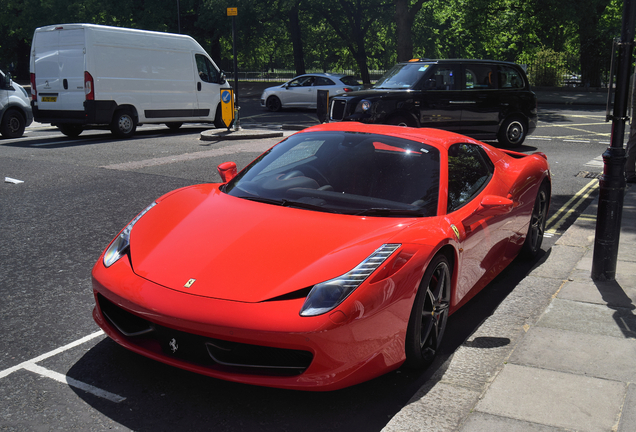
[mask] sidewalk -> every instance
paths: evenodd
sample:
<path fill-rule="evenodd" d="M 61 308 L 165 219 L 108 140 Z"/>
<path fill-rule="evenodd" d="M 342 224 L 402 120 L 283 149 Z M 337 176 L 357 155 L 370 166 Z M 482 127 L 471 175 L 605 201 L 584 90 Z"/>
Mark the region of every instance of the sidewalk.
<path fill-rule="evenodd" d="M 447 369 L 438 372 L 385 427 L 386 432 L 408 431 L 511 432 L 603 431 L 634 432 L 636 426 L 636 185 L 627 185 L 623 212 L 616 278 L 614 282 L 593 282 L 590 277 L 593 252 L 597 207 L 596 201 L 587 209 L 549 251 L 547 259 L 533 270 L 514 290 L 499 307 L 454 354 Z"/>

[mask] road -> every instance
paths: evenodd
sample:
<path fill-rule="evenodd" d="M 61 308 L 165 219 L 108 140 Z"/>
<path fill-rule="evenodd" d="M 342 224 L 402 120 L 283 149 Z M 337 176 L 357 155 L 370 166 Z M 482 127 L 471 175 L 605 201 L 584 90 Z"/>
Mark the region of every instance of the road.
<path fill-rule="evenodd" d="M 381 430 L 433 373 L 441 369 L 452 354 L 541 258 L 532 263 L 516 262 L 451 319 L 441 354 L 430 369 L 421 373 L 399 370 L 355 387 L 331 393 L 307 393 L 254 387 L 229 383 L 178 370 L 128 352 L 104 336 L 92 320 L 91 267 L 111 238 L 138 212 L 161 194 L 186 185 L 219 180 L 215 166 L 229 159 L 242 167 L 278 140 L 208 142 L 198 139 L 207 126 L 191 125 L 175 133 L 162 126 L 142 126 L 131 140 L 114 140 L 108 131 L 86 131 L 77 139 L 69 139 L 49 127 L 30 128 L 24 138 L 0 141 L 0 176 L 23 180 L 24 184 L 0 183 L 0 400 L 0 430 L 132 430 L 143 431 L 172 430 L 269 431 Z M 597 192 L 595 178 L 603 171 L 598 159 L 609 144 L 610 125 L 599 107 L 541 107 L 539 128 L 518 151 L 547 153 L 552 168 L 553 195 L 548 234 L 543 248 L 546 252 Z M 316 115 L 309 111 L 263 112 L 255 99 L 243 99 L 241 122 L 244 127 L 276 127 L 282 124 L 317 124 Z"/>

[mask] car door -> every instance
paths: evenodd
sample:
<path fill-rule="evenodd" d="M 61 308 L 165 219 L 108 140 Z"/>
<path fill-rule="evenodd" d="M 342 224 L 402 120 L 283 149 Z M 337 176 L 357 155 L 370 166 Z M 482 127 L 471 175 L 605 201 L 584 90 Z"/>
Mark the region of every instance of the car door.
<path fill-rule="evenodd" d="M 197 91 L 196 93 L 198 108 L 194 110 L 195 117 L 209 121 L 215 118 L 217 107 L 220 101 L 220 73 L 208 58 L 201 54 L 195 54 L 195 58 L 197 70 L 198 78 L 195 79 Z"/>
<path fill-rule="evenodd" d="M 329 96 L 333 96 L 339 93 L 345 92 L 340 87 L 337 93 L 338 88 L 333 80 L 326 77 L 320 76 L 316 76 L 312 86 L 312 90 L 310 94 L 310 99 L 308 102 L 307 108 L 311 108 L 313 109 L 317 107 L 317 102 L 318 90 L 325 90 L 329 92 Z"/>
<path fill-rule="evenodd" d="M 495 64 L 468 63 L 462 66 L 462 86 L 461 97 L 453 103 L 462 106 L 461 123 L 461 133 L 475 138 L 490 139 L 494 138 L 498 130 L 500 119 L 500 107 L 497 69 Z"/>
<path fill-rule="evenodd" d="M 461 114 L 462 106 L 455 103 L 461 95 L 459 88 L 460 83 L 459 76 L 459 69 L 458 65 L 452 64 L 437 65 L 423 78 L 423 82 L 418 83 L 416 87 L 420 90 L 410 95 L 405 95 L 406 99 L 414 98 L 415 106 L 419 105 L 419 122 L 422 127 L 427 127 L 438 128 L 451 131 L 459 131 L 461 126 Z"/>
<path fill-rule="evenodd" d="M 280 92 L 281 97 L 280 98 L 284 107 L 309 107 L 313 100 L 313 106 L 316 107 L 317 90 L 313 87 L 316 77 L 311 75 L 306 75 L 294 79 L 285 86 L 284 90 Z"/>
<path fill-rule="evenodd" d="M 459 300 L 478 284 L 490 269 L 497 265 L 504 255 L 508 243 L 509 235 L 507 231 L 499 229 L 506 220 L 506 215 L 482 216 L 475 212 L 479 209 L 480 201 L 494 186 L 489 188 L 493 182 L 494 166 L 486 153 L 478 144 L 459 143 L 449 147 L 448 161 L 447 212 L 457 231 L 462 251 L 460 258 L 461 269 L 456 292 Z"/>

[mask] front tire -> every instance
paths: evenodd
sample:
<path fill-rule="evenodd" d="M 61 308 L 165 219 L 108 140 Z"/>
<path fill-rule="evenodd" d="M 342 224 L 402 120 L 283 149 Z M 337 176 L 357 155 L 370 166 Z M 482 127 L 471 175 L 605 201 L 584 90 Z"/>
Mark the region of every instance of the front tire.
<path fill-rule="evenodd" d="M 498 140 L 501 145 L 512 148 L 521 146 L 525 139 L 527 134 L 527 127 L 525 121 L 520 117 L 516 116 L 505 120 L 500 129 L 498 135 Z"/>
<path fill-rule="evenodd" d="M 111 132 L 118 138 L 129 138 L 133 136 L 135 132 L 137 126 L 137 122 L 135 117 L 132 112 L 128 109 L 121 109 L 116 111 L 113 117 L 110 127 Z"/>
<path fill-rule="evenodd" d="M 6 138 L 18 138 L 22 136 L 24 132 L 26 126 L 26 122 L 24 118 L 20 112 L 14 109 L 8 109 L 2 119 L 1 125 L 0 127 L 2 135 Z"/>
<path fill-rule="evenodd" d="M 449 312 L 451 285 L 451 272 L 448 260 L 444 255 L 440 254 L 433 259 L 426 271 L 422 280 L 416 296 L 407 328 L 406 343 L 405 347 L 406 359 L 405 366 L 420 369 L 430 365 L 439 349 L 444 334 Z"/>
<path fill-rule="evenodd" d="M 549 190 L 548 185 L 544 182 L 541 186 L 537 195 L 533 209 L 527 235 L 520 254 L 527 259 L 534 259 L 539 253 L 544 235 L 549 201 Z"/>
<path fill-rule="evenodd" d="M 275 96 L 269 96 L 266 101 L 266 108 L 273 112 L 277 112 L 281 110 L 282 106 L 282 104 L 279 98 Z"/>

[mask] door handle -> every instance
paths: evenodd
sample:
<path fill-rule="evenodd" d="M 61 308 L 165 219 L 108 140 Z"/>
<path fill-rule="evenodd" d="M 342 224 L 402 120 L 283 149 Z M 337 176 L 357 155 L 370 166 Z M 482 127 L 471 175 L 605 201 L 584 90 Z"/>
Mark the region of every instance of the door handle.
<path fill-rule="evenodd" d="M 201 82 L 197 82 L 197 90 L 200 91 L 201 91 Z"/>

